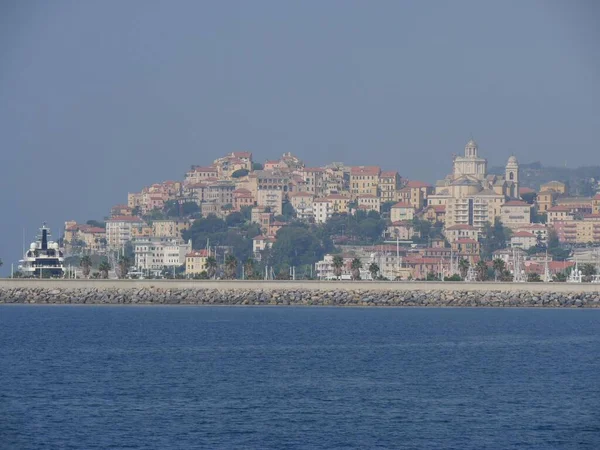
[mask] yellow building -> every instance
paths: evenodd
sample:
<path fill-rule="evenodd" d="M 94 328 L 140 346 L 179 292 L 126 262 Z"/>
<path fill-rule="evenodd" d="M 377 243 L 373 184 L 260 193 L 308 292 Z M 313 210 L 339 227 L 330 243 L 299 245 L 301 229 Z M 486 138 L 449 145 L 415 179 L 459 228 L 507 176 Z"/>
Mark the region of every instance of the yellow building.
<path fill-rule="evenodd" d="M 397 192 L 400 188 L 401 182 L 400 176 L 397 171 L 384 171 L 380 173 L 379 188 L 381 202 L 386 202 L 397 201 Z"/>
<path fill-rule="evenodd" d="M 536 202 L 539 213 L 547 213 L 548 210 L 553 207 L 558 194 L 556 191 L 550 190 L 543 190 L 538 193 L 536 197 Z"/>
<path fill-rule="evenodd" d="M 152 223 L 152 235 L 156 237 L 160 237 L 181 238 L 181 233 L 185 230 L 189 229 L 190 225 L 189 221 L 172 219 L 168 219 L 166 220 L 154 220 Z"/>
<path fill-rule="evenodd" d="M 595 214 L 600 214 L 600 194 L 598 194 L 594 196 L 592 200 L 592 213 Z"/>
<path fill-rule="evenodd" d="M 185 259 L 185 268 L 186 274 L 191 275 L 199 274 L 207 270 L 206 263 L 209 256 L 208 250 L 204 249 L 202 250 L 195 250 L 191 252 L 186 254 Z"/>
<path fill-rule="evenodd" d="M 566 189 L 566 184 L 558 181 L 551 181 L 549 182 L 541 185 L 539 191 L 553 191 L 557 193 L 558 194 L 562 195 L 566 194 L 567 188 Z"/>
<path fill-rule="evenodd" d="M 378 166 L 357 166 L 351 167 L 350 174 L 350 190 L 353 197 L 360 195 L 368 194 L 378 196 L 379 192 L 378 189 L 381 170 Z"/>
<path fill-rule="evenodd" d="M 348 212 L 348 205 L 350 201 L 350 198 L 344 195 L 340 194 L 331 194 L 324 198 L 329 202 L 332 214 L 338 213 L 340 214 Z"/>

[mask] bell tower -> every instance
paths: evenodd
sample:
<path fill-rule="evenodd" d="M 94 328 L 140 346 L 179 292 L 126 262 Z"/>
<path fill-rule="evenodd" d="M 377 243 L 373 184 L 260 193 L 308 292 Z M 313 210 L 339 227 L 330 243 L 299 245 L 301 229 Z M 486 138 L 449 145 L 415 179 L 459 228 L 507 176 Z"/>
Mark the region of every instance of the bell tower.
<path fill-rule="evenodd" d="M 515 156 L 511 155 L 508 160 L 506 167 L 505 174 L 505 178 L 507 185 L 507 196 L 514 198 L 519 198 L 519 165 L 517 160 Z"/>

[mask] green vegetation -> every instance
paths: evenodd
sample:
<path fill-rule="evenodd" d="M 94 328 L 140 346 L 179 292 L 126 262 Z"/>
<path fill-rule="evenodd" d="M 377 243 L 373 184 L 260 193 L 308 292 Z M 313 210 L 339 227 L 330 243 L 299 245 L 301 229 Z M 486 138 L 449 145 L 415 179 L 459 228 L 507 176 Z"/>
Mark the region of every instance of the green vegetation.
<path fill-rule="evenodd" d="M 377 279 L 377 274 L 379 273 L 380 269 L 378 265 L 374 262 L 370 264 L 368 269 L 370 273 L 372 281 Z"/>
<path fill-rule="evenodd" d="M 245 176 L 249 174 L 249 171 L 246 169 L 241 169 L 234 171 L 231 176 L 233 177 L 231 178 L 240 178 Z"/>
<path fill-rule="evenodd" d="M 362 263 L 359 258 L 354 258 L 351 263 L 351 272 L 352 280 L 360 280 L 361 278 L 360 274 L 360 270 L 362 267 Z"/>
<path fill-rule="evenodd" d="M 480 240 L 481 250 L 481 257 L 485 260 L 490 260 L 494 251 L 501 249 L 506 247 L 507 243 L 510 239 L 511 231 L 503 226 L 501 221 L 499 219 L 495 221 L 493 227 L 489 222 L 485 224 Z"/>
<path fill-rule="evenodd" d="M 255 162 L 252 165 L 252 170 L 263 170 L 264 167 L 263 164 Z"/>
<path fill-rule="evenodd" d="M 90 273 L 92 265 L 92 261 L 89 255 L 86 255 L 81 258 L 80 262 L 80 266 L 82 269 L 83 275 L 85 278 L 89 278 Z"/>

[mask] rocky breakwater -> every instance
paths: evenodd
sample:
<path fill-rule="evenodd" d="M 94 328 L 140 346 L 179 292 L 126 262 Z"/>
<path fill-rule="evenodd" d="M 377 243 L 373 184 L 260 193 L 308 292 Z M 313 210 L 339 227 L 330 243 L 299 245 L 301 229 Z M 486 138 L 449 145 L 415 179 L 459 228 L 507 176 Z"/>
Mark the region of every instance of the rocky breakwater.
<path fill-rule="evenodd" d="M 262 289 L 258 288 L 250 289 L 191 289 L 152 287 L 135 288 L 61 287 L 54 288 L 42 287 L 15 287 L 0 287 L 0 303 L 9 304 L 122 304 L 171 305 L 175 304 L 190 305 L 246 305 L 351 306 L 400 306 L 423 307 L 573 307 L 600 308 L 600 292 L 537 292 L 531 289 L 506 291 L 494 290 L 449 290 L 440 288 L 412 290 L 355 288 L 328 290 L 304 289 L 300 288 Z"/>

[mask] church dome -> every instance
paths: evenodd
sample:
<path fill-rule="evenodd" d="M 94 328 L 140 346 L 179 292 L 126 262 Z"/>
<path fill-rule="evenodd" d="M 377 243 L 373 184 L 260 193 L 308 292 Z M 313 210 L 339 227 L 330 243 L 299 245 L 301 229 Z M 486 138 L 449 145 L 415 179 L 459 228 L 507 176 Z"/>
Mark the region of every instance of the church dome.
<path fill-rule="evenodd" d="M 477 143 L 472 139 L 470 139 L 466 145 L 466 147 L 473 147 L 477 148 Z"/>
<path fill-rule="evenodd" d="M 513 155 L 511 155 L 508 160 L 507 165 L 518 165 L 518 161 L 516 157 Z"/>

